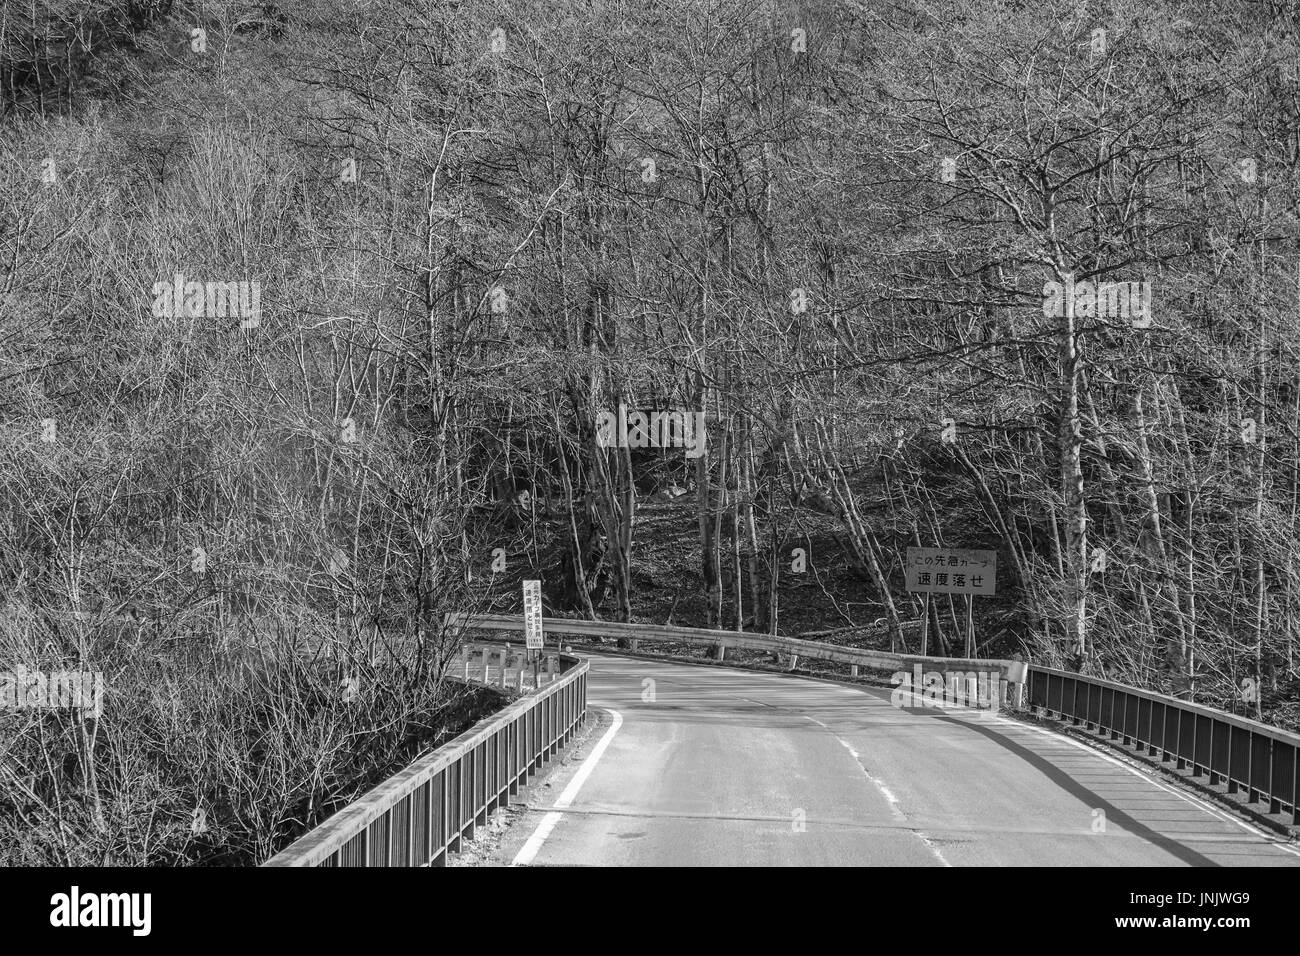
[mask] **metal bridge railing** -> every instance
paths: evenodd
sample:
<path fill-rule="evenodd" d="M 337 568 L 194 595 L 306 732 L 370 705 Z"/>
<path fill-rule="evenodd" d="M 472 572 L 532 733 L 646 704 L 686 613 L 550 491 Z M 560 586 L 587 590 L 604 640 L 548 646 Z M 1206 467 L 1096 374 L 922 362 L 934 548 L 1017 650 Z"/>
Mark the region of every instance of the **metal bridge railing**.
<path fill-rule="evenodd" d="M 395 774 L 262 865 L 266 866 L 354 866 L 387 867 L 445 865 L 448 852 L 459 852 L 462 839 L 472 839 L 476 826 L 485 825 L 491 812 L 507 804 L 522 783 L 560 749 L 584 722 L 586 714 L 588 661 L 558 654 L 562 672 L 552 680 Z"/>
<path fill-rule="evenodd" d="M 1297 753 L 1300 749 L 1300 736 L 1222 711 L 1164 695 L 1089 676 L 1032 665 L 1028 674 L 1029 705 L 1108 735 L 1163 761 L 1174 761 L 1178 769 L 1189 769 L 1193 778 L 1205 775 L 1211 785 L 1225 785 L 1229 793 L 1245 792 L 1248 803 L 1267 803 L 1269 814 L 1290 813 L 1295 824 L 1300 825 L 1300 810 L 1297 806 Z"/>
<path fill-rule="evenodd" d="M 792 669 L 799 657 L 848 664 L 855 676 L 859 667 L 911 675 L 918 665 L 923 672 L 959 677 L 964 683 L 980 673 L 993 674 L 999 687 L 998 699 L 1017 701 L 1027 668 L 1026 662 L 995 659 L 961 659 L 890 653 L 765 634 L 661 625 L 592 621 L 548 617 L 543 619 L 543 627 L 546 634 L 594 638 L 624 638 L 635 650 L 638 641 L 681 643 L 716 647 L 722 652 L 729 648 L 788 655 Z M 446 617 L 447 626 L 492 632 L 515 632 L 523 629 L 519 615 L 501 615 L 452 613 Z"/>

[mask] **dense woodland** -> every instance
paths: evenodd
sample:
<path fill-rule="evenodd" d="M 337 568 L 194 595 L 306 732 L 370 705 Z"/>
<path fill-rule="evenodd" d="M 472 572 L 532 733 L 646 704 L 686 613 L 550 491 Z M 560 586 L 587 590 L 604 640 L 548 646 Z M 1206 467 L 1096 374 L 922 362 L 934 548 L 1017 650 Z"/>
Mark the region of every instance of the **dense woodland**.
<path fill-rule="evenodd" d="M 0 715 L 0 862 L 250 862 L 264 857 L 479 706 L 440 677 L 456 638 L 441 625 L 447 610 L 519 608 L 519 579 L 542 577 L 548 614 L 772 631 L 853 628 L 879 646 L 916 651 L 921 601 L 903 589 L 902 552 L 913 544 L 998 549 L 998 596 L 979 603 L 984 656 L 1022 655 L 1294 726 L 1300 718 L 1300 248 L 1300 8 L 1292 2 L 1002 2 L 710 0 L 301 0 L 279 3 L 106 0 L 0 0 L 0 663 L 104 670 L 110 691 L 99 721 L 28 711 Z M 603 446 L 596 422 L 617 408 L 704 413 L 705 451 Z M 157 287 L 180 273 L 186 281 L 258 284 L 259 315 L 156 314 Z M 1058 315 L 1043 307 L 1046 282 L 1147 283 L 1150 319 L 1140 322 L 1080 297 Z M 952 607 L 933 601 L 935 653 L 957 636 Z"/>

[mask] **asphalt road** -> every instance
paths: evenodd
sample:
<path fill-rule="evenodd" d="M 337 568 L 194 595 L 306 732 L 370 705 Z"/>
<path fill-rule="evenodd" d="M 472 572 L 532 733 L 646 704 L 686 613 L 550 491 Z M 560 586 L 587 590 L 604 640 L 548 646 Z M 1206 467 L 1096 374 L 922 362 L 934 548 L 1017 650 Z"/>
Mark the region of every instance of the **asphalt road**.
<path fill-rule="evenodd" d="M 1163 866 L 1300 865 L 1300 849 L 1174 783 L 1064 736 L 981 711 L 892 705 L 890 689 L 860 687 L 726 668 L 591 655 L 589 705 L 613 712 L 574 750 L 571 760 L 528 796 L 530 806 L 503 835 L 498 861 L 535 865 L 629 865 Z"/>

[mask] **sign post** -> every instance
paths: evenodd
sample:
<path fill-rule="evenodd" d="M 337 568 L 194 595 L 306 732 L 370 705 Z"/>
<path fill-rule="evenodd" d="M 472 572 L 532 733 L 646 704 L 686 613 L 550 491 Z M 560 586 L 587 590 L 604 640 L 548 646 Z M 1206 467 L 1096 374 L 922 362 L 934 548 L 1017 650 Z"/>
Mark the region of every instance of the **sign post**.
<path fill-rule="evenodd" d="M 996 551 L 964 549 L 909 547 L 906 552 L 905 583 L 907 591 L 924 593 L 924 617 L 921 630 L 922 642 L 921 652 L 923 656 L 927 654 L 931 594 L 940 593 L 965 595 L 967 599 L 966 655 L 973 658 L 975 646 L 973 619 L 973 598 L 977 595 L 994 595 L 996 582 Z"/>
<path fill-rule="evenodd" d="M 537 679 L 537 652 L 543 650 L 544 642 L 540 580 L 524 580 L 523 585 L 524 617 L 526 650 L 534 665 L 535 687 Z"/>
<path fill-rule="evenodd" d="M 928 636 L 930 613 L 931 594 L 928 591 L 924 593 L 923 606 L 923 616 L 921 626 L 921 647 L 920 651 L 922 656 L 927 656 L 928 652 Z"/>
<path fill-rule="evenodd" d="M 966 624 L 967 635 L 965 656 L 969 659 L 974 657 L 974 650 L 975 646 L 973 620 L 973 595 L 967 593 L 966 600 L 967 619 Z"/>

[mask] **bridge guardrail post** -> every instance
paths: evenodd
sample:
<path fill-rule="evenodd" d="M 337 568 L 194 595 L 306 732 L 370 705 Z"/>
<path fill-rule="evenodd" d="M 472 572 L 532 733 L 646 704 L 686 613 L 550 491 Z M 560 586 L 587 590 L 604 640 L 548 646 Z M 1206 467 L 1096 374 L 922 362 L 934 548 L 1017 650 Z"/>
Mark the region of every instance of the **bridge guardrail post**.
<path fill-rule="evenodd" d="M 1025 685 L 1028 679 L 1028 662 L 1014 658 L 1006 670 L 1006 683 L 1012 686 L 1015 700 L 1014 708 L 1018 710 L 1023 709 L 1025 704 Z"/>

